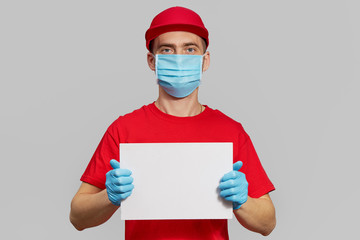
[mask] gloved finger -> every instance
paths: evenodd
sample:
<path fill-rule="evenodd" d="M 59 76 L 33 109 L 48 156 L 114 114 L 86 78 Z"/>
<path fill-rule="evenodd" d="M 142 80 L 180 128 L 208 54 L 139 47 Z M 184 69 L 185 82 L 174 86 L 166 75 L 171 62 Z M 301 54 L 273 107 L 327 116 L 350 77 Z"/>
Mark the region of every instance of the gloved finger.
<path fill-rule="evenodd" d="M 232 202 L 238 203 L 242 203 L 243 201 L 242 197 L 239 195 L 231 195 L 223 198 L 225 199 Z"/>
<path fill-rule="evenodd" d="M 233 164 L 233 170 L 235 171 L 239 171 L 243 164 L 242 161 L 237 161 L 237 162 Z"/>
<path fill-rule="evenodd" d="M 111 167 L 114 169 L 119 169 L 120 167 L 120 163 L 116 160 L 112 159 L 110 162 Z"/>
<path fill-rule="evenodd" d="M 119 187 L 119 189 L 121 193 L 125 193 L 133 190 L 134 189 L 134 185 L 132 184 L 126 184 L 128 185 L 123 185 Z"/>
<path fill-rule="evenodd" d="M 126 177 L 123 177 L 117 178 L 114 182 L 113 181 L 114 185 L 118 186 L 130 184 L 133 182 L 133 178 L 130 176 Z"/>
<path fill-rule="evenodd" d="M 222 190 L 228 189 L 230 188 L 239 187 L 241 184 L 241 180 L 239 179 L 231 179 L 229 180 L 228 180 L 224 182 L 222 182 L 219 184 L 219 188 Z"/>
<path fill-rule="evenodd" d="M 239 172 L 233 171 L 227 173 L 222 177 L 221 182 L 229 181 L 227 180 L 231 179 L 234 179 L 239 178 Z"/>
<path fill-rule="evenodd" d="M 233 195 L 239 194 L 241 191 L 241 187 L 237 187 L 233 188 L 225 189 L 220 192 L 220 196 L 225 198 L 226 197 Z"/>
<path fill-rule="evenodd" d="M 246 202 L 248 197 L 247 192 L 248 191 L 243 191 L 238 194 L 225 197 L 223 198 L 229 201 L 231 201 L 235 203 L 242 204 Z"/>
<path fill-rule="evenodd" d="M 133 191 L 131 190 L 135 187 L 134 186 L 133 184 L 129 184 L 127 185 L 123 185 L 114 187 L 113 190 L 114 193 L 119 194 L 125 193 L 131 191 Z"/>
<path fill-rule="evenodd" d="M 128 192 L 120 194 L 120 197 L 122 200 L 125 199 L 131 195 L 132 191 Z"/>
<path fill-rule="evenodd" d="M 111 170 L 111 173 L 113 176 L 118 178 L 119 177 L 125 176 L 129 176 L 133 173 L 129 170 L 127 169 L 123 169 L 119 168 L 117 169 Z"/>

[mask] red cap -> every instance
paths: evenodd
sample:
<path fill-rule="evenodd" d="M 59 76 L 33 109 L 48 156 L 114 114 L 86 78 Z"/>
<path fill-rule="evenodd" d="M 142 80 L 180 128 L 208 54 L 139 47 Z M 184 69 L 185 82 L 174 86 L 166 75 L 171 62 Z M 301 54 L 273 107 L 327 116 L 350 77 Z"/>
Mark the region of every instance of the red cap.
<path fill-rule="evenodd" d="M 193 33 L 201 37 L 205 40 L 207 46 L 209 45 L 208 32 L 203 23 L 202 20 L 198 14 L 191 10 L 183 7 L 172 7 L 163 11 L 154 17 L 149 28 L 145 33 L 146 45 L 147 49 L 150 51 L 149 47 L 150 41 L 154 39 L 158 36 L 164 33 L 172 31 L 185 31 Z"/>

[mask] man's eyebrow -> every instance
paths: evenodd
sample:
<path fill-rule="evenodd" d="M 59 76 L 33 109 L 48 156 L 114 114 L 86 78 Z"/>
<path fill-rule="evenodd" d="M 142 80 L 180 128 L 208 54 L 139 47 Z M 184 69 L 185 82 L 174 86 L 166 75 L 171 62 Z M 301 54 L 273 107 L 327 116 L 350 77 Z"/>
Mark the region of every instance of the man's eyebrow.
<path fill-rule="evenodd" d="M 167 43 L 163 43 L 159 45 L 158 48 L 163 47 L 167 47 L 176 48 L 176 45 L 175 44 Z M 191 46 L 195 46 L 199 48 L 199 45 L 197 43 L 193 42 L 188 42 L 183 44 L 184 47 Z"/>
<path fill-rule="evenodd" d="M 177 46 L 175 44 L 165 43 L 161 44 L 158 46 L 158 48 L 163 47 L 169 47 L 174 48 Z"/>
<path fill-rule="evenodd" d="M 189 43 L 184 43 L 183 46 L 195 46 L 199 48 L 199 45 L 197 43 L 193 42 L 187 42 Z"/>

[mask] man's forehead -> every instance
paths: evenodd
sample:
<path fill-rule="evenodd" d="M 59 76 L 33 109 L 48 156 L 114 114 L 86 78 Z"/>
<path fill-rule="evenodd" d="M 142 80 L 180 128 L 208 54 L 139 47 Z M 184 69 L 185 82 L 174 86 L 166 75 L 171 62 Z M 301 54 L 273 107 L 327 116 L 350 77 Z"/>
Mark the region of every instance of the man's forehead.
<path fill-rule="evenodd" d="M 178 44 L 182 44 L 190 42 L 195 42 L 199 44 L 201 43 L 202 38 L 199 36 L 193 33 L 182 31 L 173 31 L 171 32 L 167 32 L 160 35 L 154 39 L 154 43 L 159 44 L 161 44 L 165 42 L 168 43 Z"/>

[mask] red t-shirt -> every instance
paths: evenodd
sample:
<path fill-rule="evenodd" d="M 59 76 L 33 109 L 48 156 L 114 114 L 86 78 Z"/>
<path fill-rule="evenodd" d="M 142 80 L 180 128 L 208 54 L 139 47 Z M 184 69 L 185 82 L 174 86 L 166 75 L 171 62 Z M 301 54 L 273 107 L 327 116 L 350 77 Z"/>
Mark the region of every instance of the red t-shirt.
<path fill-rule="evenodd" d="M 273 190 L 274 186 L 267 176 L 262 166 L 251 141 L 241 124 L 228 117 L 224 114 L 207 106 L 203 112 L 195 116 L 189 117 L 178 117 L 166 114 L 161 111 L 152 103 L 130 113 L 120 117 L 111 124 L 105 133 L 85 171 L 81 178 L 81 180 L 105 190 L 106 173 L 112 169 L 109 163 L 111 159 L 119 160 L 119 143 L 162 143 L 185 142 L 233 142 L 233 162 L 240 160 L 244 163 L 240 171 L 244 173 L 249 184 L 248 189 L 248 194 L 250 197 L 257 198 Z M 208 240 L 213 239 L 228 239 L 227 219 L 223 219 L 211 220 L 125 220 L 125 239 L 144 239 L 148 240 L 157 239 L 204 239 Z"/>

